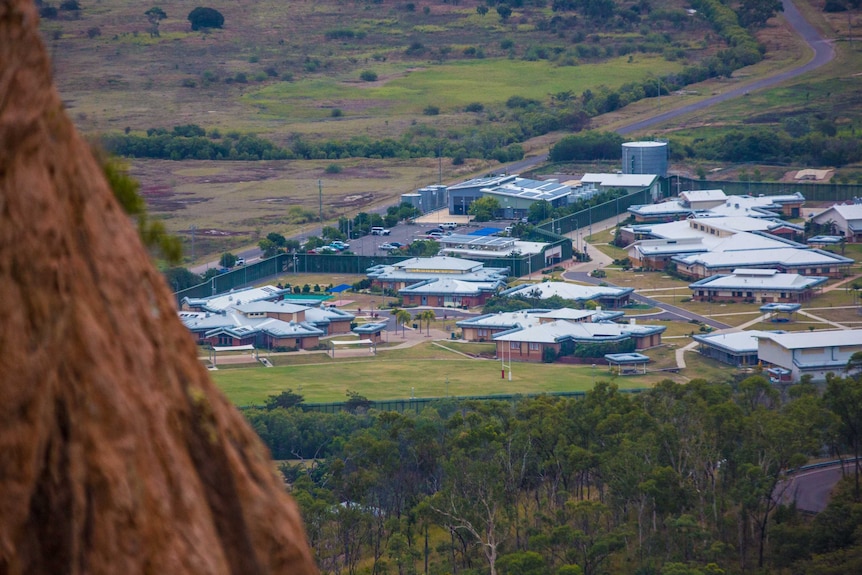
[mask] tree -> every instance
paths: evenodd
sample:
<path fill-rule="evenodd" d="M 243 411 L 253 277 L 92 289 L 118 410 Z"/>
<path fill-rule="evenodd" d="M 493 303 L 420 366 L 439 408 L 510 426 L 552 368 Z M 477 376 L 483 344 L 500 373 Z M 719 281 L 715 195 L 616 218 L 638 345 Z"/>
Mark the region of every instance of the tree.
<path fill-rule="evenodd" d="M 512 9 L 508 6 L 504 4 L 501 4 L 497 6 L 496 10 L 502 21 L 505 22 L 508 20 L 512 13 Z"/>
<path fill-rule="evenodd" d="M 436 319 L 436 315 L 433 310 L 427 309 L 416 315 L 416 319 L 421 322 L 425 321 L 427 325 L 427 333 L 430 337 L 430 323 Z"/>
<path fill-rule="evenodd" d="M 279 408 L 287 409 L 300 406 L 304 401 L 304 397 L 301 395 L 296 393 L 291 389 L 289 389 L 277 395 L 271 395 L 266 399 L 265 406 L 268 411 Z"/>
<path fill-rule="evenodd" d="M 225 252 L 220 256 L 219 264 L 223 267 L 227 268 L 231 268 L 235 266 L 237 258 L 235 255 L 229 252 Z"/>
<path fill-rule="evenodd" d="M 488 6 L 483 5 L 479 5 L 476 9 L 477 13 L 482 16 L 486 15 L 489 10 Z"/>
<path fill-rule="evenodd" d="M 184 267 L 173 267 L 163 272 L 169 286 L 172 290 L 179 291 L 199 284 L 204 281 L 203 277 L 190 271 Z"/>
<path fill-rule="evenodd" d="M 190 21 L 192 30 L 215 28 L 222 28 L 224 23 L 224 17 L 220 12 L 212 8 L 204 7 L 197 7 L 189 13 L 187 19 Z"/>
<path fill-rule="evenodd" d="M 545 200 L 541 200 L 532 203 L 529 208 L 527 217 L 529 222 L 536 224 L 549 218 L 553 210 L 552 204 Z"/>
<path fill-rule="evenodd" d="M 783 12 L 783 7 L 780 0 L 742 0 L 738 9 L 739 23 L 743 26 L 749 28 L 763 28 L 768 20 L 774 16 L 779 12 Z"/>
<path fill-rule="evenodd" d="M 160 22 L 168 17 L 164 10 L 159 7 L 152 7 L 144 13 L 150 24 L 150 37 L 160 37 L 159 28 Z"/>
<path fill-rule="evenodd" d="M 476 222 L 483 222 L 492 220 L 499 209 L 500 211 L 500 205 L 497 199 L 489 196 L 485 196 L 473 201 L 468 209 L 468 214 L 473 215 Z"/>
<path fill-rule="evenodd" d="M 402 337 L 406 337 L 405 327 L 406 323 L 410 321 L 412 317 L 409 311 L 401 309 L 395 312 L 396 326 L 396 334 L 397 332 L 397 325 L 401 324 L 402 328 Z"/>

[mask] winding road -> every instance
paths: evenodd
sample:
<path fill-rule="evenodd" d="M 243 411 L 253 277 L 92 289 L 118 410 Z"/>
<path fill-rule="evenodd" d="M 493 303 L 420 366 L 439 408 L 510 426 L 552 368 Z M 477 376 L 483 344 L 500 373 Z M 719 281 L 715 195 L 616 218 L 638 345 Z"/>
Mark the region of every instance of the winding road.
<path fill-rule="evenodd" d="M 783 15 L 793 29 L 807 44 L 814 54 L 809 61 L 797 67 L 712 96 L 691 104 L 687 105 L 638 121 L 627 124 L 615 130 L 619 135 L 627 135 L 709 107 L 728 100 L 746 95 L 753 91 L 771 87 L 814 70 L 834 60 L 835 53 L 830 40 L 824 39 L 819 33 L 802 15 L 791 0 L 782 0 Z M 549 154 L 545 153 L 507 165 L 507 173 L 517 173 L 530 169 L 547 160 Z"/>

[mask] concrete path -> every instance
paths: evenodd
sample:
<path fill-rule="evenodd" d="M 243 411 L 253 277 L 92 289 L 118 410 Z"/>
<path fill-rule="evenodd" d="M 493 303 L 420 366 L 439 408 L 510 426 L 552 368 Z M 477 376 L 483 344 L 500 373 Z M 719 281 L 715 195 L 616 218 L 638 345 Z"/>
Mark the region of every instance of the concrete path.
<path fill-rule="evenodd" d="M 812 314 L 807 311 L 800 310 L 797 313 L 823 323 L 831 325 L 840 329 L 844 329 L 845 330 L 850 329 L 848 326 L 822 318 L 818 316 Z"/>

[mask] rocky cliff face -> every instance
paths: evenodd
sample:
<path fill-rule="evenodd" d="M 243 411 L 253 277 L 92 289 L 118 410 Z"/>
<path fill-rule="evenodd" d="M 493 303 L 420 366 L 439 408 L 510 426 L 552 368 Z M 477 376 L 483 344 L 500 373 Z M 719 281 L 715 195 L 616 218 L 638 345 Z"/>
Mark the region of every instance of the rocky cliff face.
<path fill-rule="evenodd" d="M 67 118 L 51 82 L 49 64 L 37 32 L 37 15 L 30 0 L 0 0 L 0 574 L 117 573 L 238 573 L 315 573 L 298 512 L 271 468 L 266 451 L 240 416 L 217 391 L 195 358 L 194 344 L 176 317 L 170 293 L 138 240 L 134 227 L 115 202 L 97 164 Z"/>

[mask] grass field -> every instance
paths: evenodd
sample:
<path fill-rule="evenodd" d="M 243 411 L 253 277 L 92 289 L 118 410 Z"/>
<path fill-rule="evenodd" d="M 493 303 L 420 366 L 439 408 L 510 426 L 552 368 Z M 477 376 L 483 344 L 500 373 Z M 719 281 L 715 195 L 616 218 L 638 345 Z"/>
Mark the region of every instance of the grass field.
<path fill-rule="evenodd" d="M 622 388 L 648 387 L 667 376 L 652 375 L 633 377 L 612 378 L 606 370 L 598 367 L 551 364 L 512 364 L 512 381 L 501 379 L 501 367 L 498 361 L 457 359 L 442 360 L 394 359 L 388 356 L 375 361 L 337 361 L 308 365 L 294 365 L 282 367 L 226 370 L 212 372 L 213 379 L 231 401 L 238 405 L 262 404 L 268 396 L 289 389 L 299 392 L 310 402 L 335 402 L 345 400 L 347 390 L 355 391 L 373 400 L 414 397 L 443 397 L 448 393 L 454 396 L 481 395 L 500 393 L 534 393 L 590 390 L 596 380 L 613 380 Z"/>

